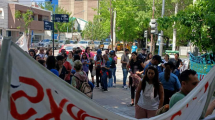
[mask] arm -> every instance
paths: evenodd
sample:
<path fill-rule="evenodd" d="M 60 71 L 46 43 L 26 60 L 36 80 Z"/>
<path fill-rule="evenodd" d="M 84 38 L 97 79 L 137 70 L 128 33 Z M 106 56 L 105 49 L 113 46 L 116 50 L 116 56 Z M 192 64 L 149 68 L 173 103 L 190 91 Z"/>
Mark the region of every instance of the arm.
<path fill-rule="evenodd" d="M 183 65 L 182 59 L 181 61 L 178 69 L 180 69 Z"/>
<path fill-rule="evenodd" d="M 163 106 L 164 98 L 164 90 L 162 84 L 160 84 L 159 93 L 159 98 L 160 100 L 158 109 L 159 109 Z"/>
<path fill-rule="evenodd" d="M 140 81 L 140 82 L 137 89 L 135 97 L 135 104 L 136 106 L 138 102 L 140 97 L 140 93 L 142 88 L 142 81 Z"/>
<path fill-rule="evenodd" d="M 213 100 L 209 105 L 205 115 L 206 118 L 207 116 L 212 114 L 214 109 L 215 109 L 215 100 Z"/>
<path fill-rule="evenodd" d="M 127 69 L 128 71 L 129 69 L 130 63 L 128 63 L 126 67 Z"/>

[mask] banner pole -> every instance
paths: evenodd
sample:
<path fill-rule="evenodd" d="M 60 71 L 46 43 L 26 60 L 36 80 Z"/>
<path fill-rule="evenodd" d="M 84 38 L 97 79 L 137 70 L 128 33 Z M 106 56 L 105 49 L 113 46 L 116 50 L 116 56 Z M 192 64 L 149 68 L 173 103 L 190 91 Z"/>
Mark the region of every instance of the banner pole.
<path fill-rule="evenodd" d="M 9 54 L 11 43 L 11 38 L 5 38 L 4 36 L 3 40 L 2 49 L 1 48 L 0 63 L 0 102 L 2 97 L 4 84 L 6 82 L 8 73 L 6 72 L 8 72 L 8 68 Z"/>

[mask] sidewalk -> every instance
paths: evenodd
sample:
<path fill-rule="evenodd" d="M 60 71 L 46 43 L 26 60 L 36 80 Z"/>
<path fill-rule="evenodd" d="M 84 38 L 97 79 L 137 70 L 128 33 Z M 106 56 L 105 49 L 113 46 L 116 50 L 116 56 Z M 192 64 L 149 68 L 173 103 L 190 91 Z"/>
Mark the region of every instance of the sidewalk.
<path fill-rule="evenodd" d="M 117 83 L 117 85 L 116 87 L 108 88 L 108 92 L 102 92 L 101 89 L 95 88 L 94 91 L 93 96 L 93 100 L 105 108 L 112 112 L 121 114 L 126 116 L 133 117 L 135 116 L 135 107 L 133 106 L 131 107 L 127 105 L 129 105 L 131 101 L 130 96 L 130 89 L 123 89 L 122 87 L 122 83 Z"/>

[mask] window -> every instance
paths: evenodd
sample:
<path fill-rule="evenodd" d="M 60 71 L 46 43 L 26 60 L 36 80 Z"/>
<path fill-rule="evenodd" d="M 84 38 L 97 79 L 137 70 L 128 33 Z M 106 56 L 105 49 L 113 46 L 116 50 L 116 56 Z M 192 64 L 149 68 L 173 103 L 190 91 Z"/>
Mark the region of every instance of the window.
<path fill-rule="evenodd" d="M 0 8 L 0 19 L 4 19 L 4 12 L 3 8 Z"/>
<path fill-rule="evenodd" d="M 38 15 L 38 21 L 42 21 L 42 15 Z"/>
<path fill-rule="evenodd" d="M 49 21 L 49 17 L 47 16 L 42 16 L 43 21 Z"/>

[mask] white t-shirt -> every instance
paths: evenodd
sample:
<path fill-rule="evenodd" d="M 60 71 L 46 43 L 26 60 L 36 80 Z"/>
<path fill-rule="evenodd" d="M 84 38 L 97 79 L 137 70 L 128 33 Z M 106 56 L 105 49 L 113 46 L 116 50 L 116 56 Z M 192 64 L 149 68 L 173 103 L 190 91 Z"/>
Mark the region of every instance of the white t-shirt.
<path fill-rule="evenodd" d="M 40 54 L 39 52 L 38 56 L 39 55 L 41 59 L 44 59 L 45 58 L 45 54 Z"/>
<path fill-rule="evenodd" d="M 157 110 L 159 106 L 159 97 L 158 93 L 157 95 L 154 99 L 154 89 L 153 84 L 148 84 L 148 82 L 146 82 L 146 86 L 144 92 L 144 94 L 142 90 L 141 89 L 140 97 L 138 103 L 137 102 L 138 106 L 139 106 L 144 109 L 149 110 Z"/>

